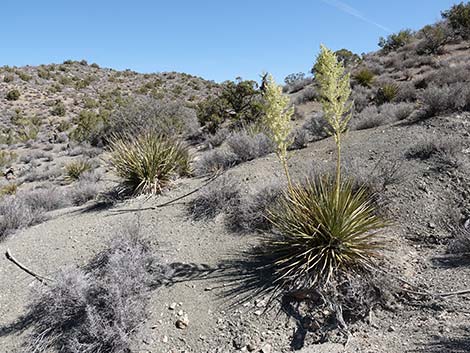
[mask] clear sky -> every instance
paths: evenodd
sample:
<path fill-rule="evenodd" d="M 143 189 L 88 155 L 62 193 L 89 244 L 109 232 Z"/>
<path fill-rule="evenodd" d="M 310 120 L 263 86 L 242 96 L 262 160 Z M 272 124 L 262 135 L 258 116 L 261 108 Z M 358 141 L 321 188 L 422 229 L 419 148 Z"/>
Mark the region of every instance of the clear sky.
<path fill-rule="evenodd" d="M 188 0 L 12 0 L 2 0 L 0 26 L 0 65 L 34 65 L 83 59 L 120 70 L 128 68 L 140 72 L 181 71 L 217 81 L 222 81 L 240 76 L 246 79 L 257 79 L 262 71 L 272 72 L 279 82 L 288 74 L 294 72 L 309 72 L 321 42 L 333 49 L 346 48 L 358 53 L 376 50 L 379 37 L 406 28 L 416 29 L 440 19 L 440 12 L 461 1 L 441 0 Z"/>

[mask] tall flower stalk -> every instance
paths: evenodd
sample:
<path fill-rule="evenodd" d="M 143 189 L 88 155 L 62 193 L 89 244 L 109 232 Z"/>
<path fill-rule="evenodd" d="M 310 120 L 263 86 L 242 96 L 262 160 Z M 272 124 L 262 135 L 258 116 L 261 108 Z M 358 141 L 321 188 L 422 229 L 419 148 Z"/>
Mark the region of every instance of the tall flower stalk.
<path fill-rule="evenodd" d="M 294 108 L 289 106 L 290 98 L 282 94 L 282 87 L 276 84 L 272 76 L 273 75 L 268 75 L 265 82 L 264 89 L 265 109 L 264 124 L 267 130 L 269 136 L 276 146 L 276 154 L 284 170 L 287 180 L 289 189 L 292 189 L 292 182 L 289 171 L 287 161 L 287 149 L 291 142 L 290 136 L 291 132 L 290 120 L 294 112 Z"/>
<path fill-rule="evenodd" d="M 351 117 L 351 113 L 353 104 L 349 99 L 351 94 L 350 79 L 350 74 L 345 72 L 345 69 L 342 63 L 338 61 L 335 53 L 321 44 L 321 50 L 314 67 L 315 79 L 319 86 L 320 100 L 323 110 L 325 119 L 329 126 L 328 131 L 334 138 L 337 149 L 336 178 L 336 193 L 339 194 L 341 182 L 341 150 L 342 134 L 346 132 L 348 123 Z"/>

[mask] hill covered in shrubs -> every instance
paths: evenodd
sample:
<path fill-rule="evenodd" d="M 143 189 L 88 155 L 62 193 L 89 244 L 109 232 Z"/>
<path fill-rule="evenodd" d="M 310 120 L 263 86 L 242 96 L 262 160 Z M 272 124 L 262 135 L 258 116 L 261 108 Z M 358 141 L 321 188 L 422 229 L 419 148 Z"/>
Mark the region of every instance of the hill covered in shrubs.
<path fill-rule="evenodd" d="M 1 121 L 0 245 L 8 255 L 0 270 L 4 291 L 0 297 L 0 345 L 9 350 L 47 352 L 246 352 L 459 352 L 468 350 L 468 299 L 470 232 L 470 3 L 462 3 L 442 12 L 442 21 L 416 30 L 405 29 L 378 40 L 379 51 L 360 55 L 345 49 L 333 51 L 322 45 L 308 73 L 289 74 L 281 88 L 269 74 L 262 74 L 259 82 L 239 78 L 219 84 L 179 73 L 144 74 L 100 68 L 84 61 L 22 68 L 3 67 L 0 71 L 0 107 Z M 32 297 L 18 274 L 22 269 L 35 278 Z"/>

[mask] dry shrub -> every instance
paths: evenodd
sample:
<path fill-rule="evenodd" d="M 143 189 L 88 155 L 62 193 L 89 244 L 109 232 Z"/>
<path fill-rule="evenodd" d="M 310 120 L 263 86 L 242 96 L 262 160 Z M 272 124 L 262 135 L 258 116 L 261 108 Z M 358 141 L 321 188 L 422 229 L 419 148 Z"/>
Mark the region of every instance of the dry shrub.
<path fill-rule="evenodd" d="M 55 281 L 46 286 L 41 286 L 34 292 L 26 314 L 22 321 L 30 324 L 31 332 L 27 337 L 26 348 L 39 353 L 55 350 L 70 353 L 74 352 L 89 353 L 108 353 L 129 352 L 133 337 L 147 316 L 148 312 L 147 308 L 150 290 L 162 276 L 161 267 L 157 263 L 149 242 L 141 238 L 137 231 L 133 230 L 122 236 L 117 237 L 105 250 L 100 253 L 85 267 L 68 269 L 60 272 Z"/>
<path fill-rule="evenodd" d="M 244 162 L 252 160 L 266 155 L 270 153 L 274 152 L 274 146 L 269 137 L 262 133 L 251 134 L 247 131 L 242 130 L 237 132 L 232 133 L 227 139 L 227 144 L 231 151 L 239 158 L 237 158 L 240 162 Z"/>
<path fill-rule="evenodd" d="M 274 183 L 264 187 L 254 194 L 250 194 L 245 196 L 231 208 L 228 211 L 226 223 L 230 230 L 243 233 L 258 232 L 268 231 L 272 229 L 272 223 L 267 219 L 268 211 L 278 201 L 282 194 L 282 190 L 283 186 L 279 183 Z"/>
<path fill-rule="evenodd" d="M 200 176 L 208 174 L 214 174 L 229 168 L 239 163 L 240 162 L 237 155 L 233 152 L 222 147 L 204 153 L 196 163 L 195 169 L 195 173 Z"/>
<path fill-rule="evenodd" d="M 221 178 L 214 181 L 202 188 L 196 197 L 188 203 L 188 212 L 194 220 L 212 219 L 222 212 L 229 212 L 239 204 L 240 200 L 240 190 L 239 186 L 235 180 L 228 176 L 222 176 Z"/>

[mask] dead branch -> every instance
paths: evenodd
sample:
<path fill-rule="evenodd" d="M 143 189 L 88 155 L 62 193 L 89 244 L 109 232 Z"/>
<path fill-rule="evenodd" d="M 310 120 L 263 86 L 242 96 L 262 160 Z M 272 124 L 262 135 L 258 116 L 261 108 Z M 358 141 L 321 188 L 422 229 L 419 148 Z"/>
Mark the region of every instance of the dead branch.
<path fill-rule="evenodd" d="M 54 281 L 53 279 L 40 275 L 36 273 L 18 261 L 11 253 L 9 249 L 8 248 L 5 254 L 6 259 L 10 261 L 14 264 L 19 268 L 36 279 L 40 282 L 45 285 L 47 285 L 47 281 Z"/>

